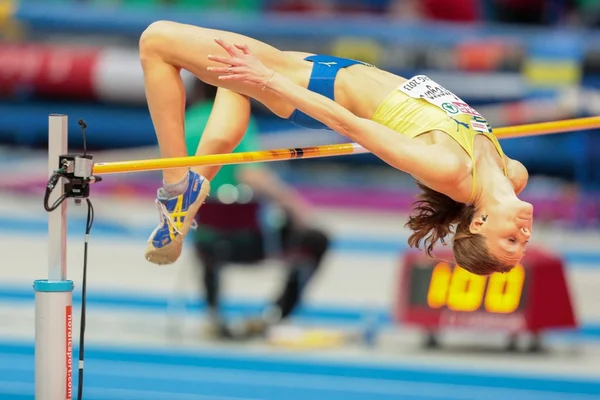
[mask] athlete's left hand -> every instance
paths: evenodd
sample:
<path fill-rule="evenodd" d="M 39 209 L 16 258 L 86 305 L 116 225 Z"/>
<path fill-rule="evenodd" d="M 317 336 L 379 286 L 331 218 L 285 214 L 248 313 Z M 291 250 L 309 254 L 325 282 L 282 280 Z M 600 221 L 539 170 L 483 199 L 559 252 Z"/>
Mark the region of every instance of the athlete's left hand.
<path fill-rule="evenodd" d="M 207 57 L 212 61 L 227 65 L 229 67 L 208 67 L 206 70 L 220 74 L 217 79 L 221 80 L 236 81 L 259 87 L 264 88 L 274 72 L 262 64 L 250 51 L 247 45 L 231 45 L 218 38 L 214 40 L 218 44 L 228 53 L 230 57 L 226 57 L 210 55 Z"/>

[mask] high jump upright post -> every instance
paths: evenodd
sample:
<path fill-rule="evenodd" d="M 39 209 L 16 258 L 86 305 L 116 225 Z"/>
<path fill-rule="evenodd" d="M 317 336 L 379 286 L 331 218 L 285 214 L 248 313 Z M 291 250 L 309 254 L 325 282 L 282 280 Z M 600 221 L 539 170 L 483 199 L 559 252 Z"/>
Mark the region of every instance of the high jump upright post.
<path fill-rule="evenodd" d="M 48 212 L 48 278 L 34 281 L 35 301 L 35 400 L 71 400 L 73 396 L 72 317 L 72 303 L 73 281 L 67 279 L 67 251 L 66 246 L 67 222 L 67 202 L 63 201 L 55 212 Z M 49 118 L 48 145 L 48 159 L 49 177 L 59 168 L 59 156 L 68 153 L 68 115 L 51 114 Z M 63 193 L 63 178 L 61 178 L 49 199 L 49 204 L 53 204 Z"/>

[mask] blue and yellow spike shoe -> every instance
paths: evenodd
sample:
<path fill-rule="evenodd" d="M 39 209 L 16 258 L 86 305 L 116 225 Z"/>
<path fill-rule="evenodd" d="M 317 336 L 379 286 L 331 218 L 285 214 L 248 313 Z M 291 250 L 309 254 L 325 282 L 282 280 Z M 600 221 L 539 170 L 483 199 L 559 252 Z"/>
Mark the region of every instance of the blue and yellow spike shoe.
<path fill-rule="evenodd" d="M 183 242 L 186 235 L 195 223 L 195 215 L 205 200 L 210 190 L 210 183 L 202 176 L 189 170 L 188 175 L 188 185 L 186 191 L 182 194 L 169 198 L 164 188 L 158 189 L 156 201 L 159 211 L 160 223 L 150 236 L 145 254 L 145 258 L 150 262 L 161 265 L 171 264 L 177 260 L 182 252 Z"/>

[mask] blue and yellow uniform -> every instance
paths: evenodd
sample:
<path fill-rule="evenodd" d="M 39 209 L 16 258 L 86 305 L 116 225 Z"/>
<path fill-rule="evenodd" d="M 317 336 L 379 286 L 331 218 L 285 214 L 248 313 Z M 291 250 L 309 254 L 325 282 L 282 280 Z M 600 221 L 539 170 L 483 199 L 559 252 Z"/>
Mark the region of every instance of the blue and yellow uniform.
<path fill-rule="evenodd" d="M 476 111 L 455 95 L 422 75 L 410 79 L 408 83 L 393 91 L 384 100 L 373 115 L 372 120 L 411 138 L 414 138 L 424 133 L 436 130 L 444 132 L 457 142 L 469 156 L 473 162 L 473 186 L 468 204 L 473 200 L 476 188 L 475 150 L 474 145 L 476 135 L 484 135 L 492 142 L 502 159 L 504 173 L 507 174 L 506 158 L 499 142 L 486 120 Z M 416 91 L 413 96 L 410 92 L 410 83 L 421 79 L 425 82 L 431 82 L 431 86 L 426 84 L 424 89 Z"/>
<path fill-rule="evenodd" d="M 311 75 L 307 89 L 320 94 L 334 101 L 334 87 L 337 74 L 340 70 L 357 64 L 366 65 L 370 65 L 360 61 L 324 55 L 313 55 L 304 59 L 313 63 Z M 311 129 L 329 129 L 326 125 L 296 109 L 288 119 L 292 123 L 299 126 Z"/>
<path fill-rule="evenodd" d="M 389 94 L 380 105 L 371 119 L 407 137 L 414 138 L 429 131 L 438 130 L 446 133 L 460 145 L 473 161 L 473 187 L 469 202 L 473 199 L 475 192 L 475 165 L 474 144 L 476 135 L 485 135 L 494 145 L 502 159 L 505 174 L 507 174 L 506 159 L 499 142 L 486 120 L 476 111 L 451 92 L 424 75 L 419 75 L 412 78 Z M 334 100 L 334 90 L 335 78 L 339 70 L 357 64 L 370 65 L 359 61 L 315 54 L 305 59 L 314 63 L 308 89 Z M 325 125 L 297 110 L 288 119 L 294 124 L 313 129 L 328 129 Z"/>

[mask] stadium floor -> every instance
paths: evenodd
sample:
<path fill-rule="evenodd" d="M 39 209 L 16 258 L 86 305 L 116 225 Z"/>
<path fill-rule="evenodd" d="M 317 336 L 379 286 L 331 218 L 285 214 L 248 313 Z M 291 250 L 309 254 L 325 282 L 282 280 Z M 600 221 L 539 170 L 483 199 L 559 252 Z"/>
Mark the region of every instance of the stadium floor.
<path fill-rule="evenodd" d="M 158 350 L 154 349 L 136 350 L 95 346 L 87 351 L 84 393 L 84 398 L 90 400 L 259 400 L 354 400 L 383 399 L 432 400 L 436 399 L 467 400 L 525 399 L 530 400 L 588 400 L 600 398 L 600 380 L 555 376 L 487 373 L 475 370 L 452 370 L 412 365 L 392 366 L 309 360 L 307 358 L 240 354 L 234 352 Z M 31 344 L 0 344 L 0 397 L 5 400 L 33 399 L 34 354 Z"/>
<path fill-rule="evenodd" d="M 404 330 L 384 332 L 382 342 L 374 348 L 357 345 L 326 350 L 288 351 L 260 344 L 230 345 L 198 339 L 198 309 L 187 312 L 183 342 L 166 338 L 166 311 L 175 293 L 192 297 L 199 295 L 193 278 L 194 262 L 188 251 L 174 268 L 157 268 L 142 260 L 140 244 L 146 240 L 150 223 L 156 219 L 153 207 L 106 201 L 97 207 L 97 219 L 90 246 L 90 281 L 85 386 L 85 400 L 208 400 L 311 400 L 416 399 L 497 400 L 509 398 L 549 400 L 600 399 L 600 310 L 597 290 L 600 280 L 598 238 L 586 233 L 544 232 L 539 236 L 564 254 L 572 293 L 582 325 L 578 331 L 549 338 L 553 350 L 544 354 L 507 354 L 496 347 L 503 339 L 474 334 L 459 335 L 463 344 L 438 351 L 425 351 L 419 348 L 419 335 Z M 366 214 L 347 215 L 325 210 L 320 219 L 334 232 L 337 241 L 324 269 L 307 294 L 304 322 L 360 325 L 360 318 L 372 312 L 386 313 L 395 304 L 397 272 L 405 234 L 397 216 Z M 0 400 L 33 399 L 34 379 L 32 280 L 46 277 L 46 216 L 37 199 L 23 200 L 19 205 L 22 218 L 15 214 L 11 199 L 0 201 L 0 249 L 5 261 L 0 268 Z M 254 269 L 234 267 L 227 274 L 224 296 L 248 307 L 262 303 L 277 290 L 282 271 L 274 264 Z M 83 231 L 81 221 L 84 210 L 72 209 L 69 218 L 69 277 L 75 281 L 75 306 L 79 301 Z M 75 307 L 75 327 L 79 324 Z"/>

